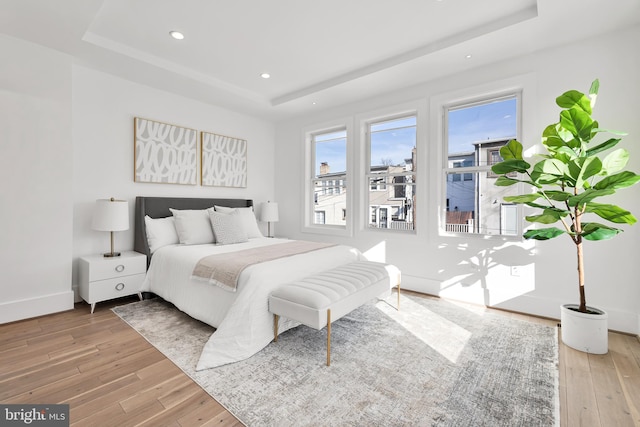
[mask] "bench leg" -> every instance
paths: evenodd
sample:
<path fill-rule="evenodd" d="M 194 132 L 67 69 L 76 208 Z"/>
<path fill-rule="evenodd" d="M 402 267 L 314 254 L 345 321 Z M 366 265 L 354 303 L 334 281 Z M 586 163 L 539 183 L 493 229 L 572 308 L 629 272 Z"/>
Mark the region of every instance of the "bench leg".
<path fill-rule="evenodd" d="M 397 287 L 397 309 L 399 312 L 400 308 L 400 299 L 401 283 L 400 278 L 398 278 Z"/>
<path fill-rule="evenodd" d="M 327 366 L 330 366 L 331 340 L 331 312 L 329 308 L 327 311 L 327 362 Z"/>
<path fill-rule="evenodd" d="M 274 342 L 277 342 L 278 338 L 278 320 L 279 316 L 276 314 L 274 314 Z"/>

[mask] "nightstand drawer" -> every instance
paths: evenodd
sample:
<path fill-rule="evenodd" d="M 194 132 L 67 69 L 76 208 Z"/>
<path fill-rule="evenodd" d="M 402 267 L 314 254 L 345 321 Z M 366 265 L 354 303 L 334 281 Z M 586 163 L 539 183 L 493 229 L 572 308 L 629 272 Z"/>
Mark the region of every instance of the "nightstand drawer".
<path fill-rule="evenodd" d="M 92 281 L 108 279 L 144 273 L 146 272 L 146 257 L 142 256 L 128 256 L 124 252 L 122 256 L 113 258 L 103 258 L 99 260 L 101 262 L 91 262 L 91 267 L 89 270 L 89 275 L 88 280 Z"/>
<path fill-rule="evenodd" d="M 145 274 L 138 274 L 121 277 L 97 281 L 93 281 L 89 284 L 86 295 L 82 297 L 89 303 L 91 304 L 98 302 L 139 293 L 141 289 L 145 276 Z"/>

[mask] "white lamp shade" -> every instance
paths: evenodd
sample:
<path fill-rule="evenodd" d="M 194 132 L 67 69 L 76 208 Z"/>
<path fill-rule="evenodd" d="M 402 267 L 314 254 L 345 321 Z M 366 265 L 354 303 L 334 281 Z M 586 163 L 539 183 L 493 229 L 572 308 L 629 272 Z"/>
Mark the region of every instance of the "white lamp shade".
<path fill-rule="evenodd" d="M 261 222 L 276 222 L 279 220 L 278 213 L 278 204 L 274 202 L 269 202 L 265 203 L 262 203 L 261 208 Z"/>
<path fill-rule="evenodd" d="M 105 231 L 120 231 L 129 229 L 129 215 L 128 202 L 124 200 L 106 199 L 98 199 L 96 202 L 93 218 L 92 227 L 94 230 Z"/>

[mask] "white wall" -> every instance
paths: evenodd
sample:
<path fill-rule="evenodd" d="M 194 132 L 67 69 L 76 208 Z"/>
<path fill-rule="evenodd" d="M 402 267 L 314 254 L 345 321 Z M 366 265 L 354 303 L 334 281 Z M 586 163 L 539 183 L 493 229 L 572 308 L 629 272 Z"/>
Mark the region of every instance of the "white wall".
<path fill-rule="evenodd" d="M 130 212 L 130 230 L 115 233 L 115 250 L 131 250 L 133 246 L 133 215 L 136 196 L 220 197 L 254 199 L 257 211 L 261 202 L 274 199 L 274 124 L 135 83 L 75 64 L 73 70 L 73 235 L 74 286 L 77 286 L 77 259 L 85 255 L 106 252 L 109 248 L 109 233 L 91 230 L 92 213 L 96 199 L 114 197 L 128 200 Z M 214 133 L 231 136 L 247 140 L 248 146 L 248 172 L 247 189 L 144 183 L 136 183 L 133 179 L 133 161 L 134 145 L 133 126 L 134 117 L 140 117 Z"/>
<path fill-rule="evenodd" d="M 278 234 L 294 238 L 336 241 L 354 245 L 363 251 L 373 251 L 402 268 L 404 287 L 429 293 L 559 319 L 559 304 L 576 301 L 578 297 L 574 246 L 567 238 L 542 243 L 444 237 L 438 235 L 437 222 L 440 201 L 437 196 L 438 158 L 434 154 L 439 130 L 434 119 L 438 113 L 430 110 L 431 102 L 443 94 L 463 91 L 512 79 L 528 81 L 524 110 L 523 142 L 530 147 L 539 142 L 541 133 L 546 125 L 557 121 L 558 109 L 553 100 L 569 88 L 587 91 L 592 80 L 600 77 L 601 89 L 595 114 L 603 127 L 628 131 L 623 144 L 631 153 L 630 169 L 640 173 L 640 121 L 636 118 L 640 107 L 640 82 L 637 77 L 640 61 L 636 41 L 640 39 L 640 26 L 575 44 L 556 48 L 456 75 L 350 105 L 278 123 L 276 130 L 276 199 L 280 205 L 280 220 L 277 224 Z M 358 127 L 358 116 L 380 109 L 409 102 L 423 105 L 428 129 L 418 143 L 419 164 L 424 165 L 418 195 L 418 233 L 410 236 L 367 229 L 362 218 L 357 221 L 352 237 L 338 237 L 304 233 L 302 224 L 304 157 L 303 129 L 345 117 Z M 610 329 L 639 333 L 640 293 L 637 248 L 640 241 L 640 226 L 635 225 L 610 242 L 586 242 L 587 304 L 606 309 L 610 315 Z M 640 185 L 623 191 L 612 200 L 640 216 Z M 351 188 L 357 201 L 361 196 L 360 188 Z M 519 276 L 511 275 L 511 266 L 519 266 Z M 353 143 L 360 144 L 357 130 Z"/>
<path fill-rule="evenodd" d="M 3 55 L 0 71 L 0 215 L 2 234 L 0 241 L 0 323 L 73 308 L 73 294 L 71 290 L 72 222 L 72 193 L 73 161 L 71 121 L 71 59 L 67 56 L 30 43 L 0 35 L 0 51 Z"/>

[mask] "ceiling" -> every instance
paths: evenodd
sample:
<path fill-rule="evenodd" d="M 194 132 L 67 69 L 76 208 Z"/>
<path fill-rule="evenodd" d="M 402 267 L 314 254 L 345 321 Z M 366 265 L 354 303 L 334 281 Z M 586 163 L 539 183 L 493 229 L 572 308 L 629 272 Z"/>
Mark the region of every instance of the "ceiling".
<path fill-rule="evenodd" d="M 104 71 L 137 82 L 270 120 L 278 120 L 354 101 L 483 65 L 640 23 L 640 0 L 321 0 L 4 0 L 0 0 L 0 32 L 37 43 L 72 55 L 77 63 Z M 179 41 L 168 36 L 171 29 L 184 33 L 186 39 Z M 261 78 L 261 73 L 270 73 L 270 79 Z"/>

